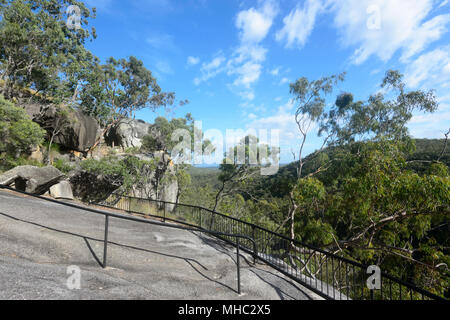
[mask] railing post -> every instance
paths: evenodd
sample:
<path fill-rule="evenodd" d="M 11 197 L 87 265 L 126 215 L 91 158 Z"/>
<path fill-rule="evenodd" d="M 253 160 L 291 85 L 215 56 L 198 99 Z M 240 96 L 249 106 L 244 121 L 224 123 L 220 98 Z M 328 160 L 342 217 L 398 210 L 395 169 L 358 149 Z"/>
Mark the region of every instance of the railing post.
<path fill-rule="evenodd" d="M 254 254 L 253 253 L 254 259 L 254 264 L 256 265 L 257 256 L 257 252 L 255 236 L 255 225 L 252 225 L 252 234 Z"/>
<path fill-rule="evenodd" d="M 163 208 L 164 214 L 163 221 L 165 224 L 166 220 L 166 203 L 163 203 L 163 206 L 164 210 Z"/>
<path fill-rule="evenodd" d="M 214 219 L 215 221 L 215 212 L 211 212 L 211 221 L 209 227 L 209 231 L 213 231 L 214 221 L 215 223 Z"/>
<path fill-rule="evenodd" d="M 239 237 L 235 238 L 237 239 L 237 273 L 238 291 L 239 296 L 241 293 L 240 273 L 240 248 Z"/>
<path fill-rule="evenodd" d="M 106 268 L 107 266 L 107 251 L 108 237 L 109 219 L 109 215 L 105 215 L 105 226 L 104 243 L 104 250 L 103 255 L 104 253 L 103 260 L 103 268 Z"/>

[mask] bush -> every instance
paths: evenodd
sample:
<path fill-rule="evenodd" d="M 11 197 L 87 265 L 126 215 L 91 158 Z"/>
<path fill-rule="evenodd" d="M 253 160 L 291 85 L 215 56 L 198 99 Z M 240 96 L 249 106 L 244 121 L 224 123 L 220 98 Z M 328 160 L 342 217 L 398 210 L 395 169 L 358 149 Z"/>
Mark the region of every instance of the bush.
<path fill-rule="evenodd" d="M 65 174 L 67 174 L 73 170 L 74 168 L 75 167 L 65 161 L 61 159 L 56 159 L 58 160 L 54 161 L 53 166 Z"/>
<path fill-rule="evenodd" d="M 37 124 L 32 121 L 23 109 L 16 106 L 12 103 L 6 100 L 0 94 L 0 162 L 4 162 L 8 157 L 17 158 L 21 155 L 29 152 L 32 146 L 38 145 L 42 143 L 45 136 L 45 131 Z"/>
<path fill-rule="evenodd" d="M 29 165 L 38 167 L 42 167 L 45 165 L 40 162 L 36 160 L 30 160 L 25 157 L 23 157 L 15 158 L 10 156 L 7 156 L 0 158 L 0 173 L 7 171 L 15 167 Z"/>

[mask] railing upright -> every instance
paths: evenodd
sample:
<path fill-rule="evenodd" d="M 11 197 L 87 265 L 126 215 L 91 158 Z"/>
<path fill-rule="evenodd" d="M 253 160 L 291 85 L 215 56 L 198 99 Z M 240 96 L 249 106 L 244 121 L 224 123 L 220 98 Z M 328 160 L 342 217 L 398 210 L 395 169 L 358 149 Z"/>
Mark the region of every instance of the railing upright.
<path fill-rule="evenodd" d="M 107 254 L 108 240 L 109 222 L 109 215 L 106 214 L 105 216 L 105 220 L 104 237 L 104 242 L 103 261 L 103 268 L 106 268 L 107 266 Z"/>

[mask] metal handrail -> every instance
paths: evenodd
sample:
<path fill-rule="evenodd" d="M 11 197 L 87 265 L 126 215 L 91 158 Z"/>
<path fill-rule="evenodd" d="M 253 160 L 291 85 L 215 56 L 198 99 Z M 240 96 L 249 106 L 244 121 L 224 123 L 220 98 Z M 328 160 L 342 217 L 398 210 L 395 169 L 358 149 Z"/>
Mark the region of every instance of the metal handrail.
<path fill-rule="evenodd" d="M 148 214 L 145 215 L 195 226 L 188 223 L 166 217 L 166 205 L 196 209 L 200 212 L 204 211 L 217 217 L 221 217 L 229 221 L 232 226 L 236 223 L 246 226 L 252 229 L 252 234 L 247 236 L 253 239 L 253 246 L 257 242 L 255 234 L 258 230 L 263 237 L 263 241 L 266 241 L 268 236 L 273 237 L 268 241 L 284 242 L 285 246 L 284 250 L 289 251 L 292 244 L 302 247 L 308 253 L 303 253 L 303 256 L 309 255 L 303 269 L 308 269 L 308 260 L 314 259 L 313 267 L 317 270 L 320 269 L 321 280 L 318 280 L 317 274 L 307 277 L 303 274 L 298 272 L 298 268 L 294 268 L 290 266 L 282 259 L 274 257 L 262 249 L 253 248 L 253 252 L 259 252 L 257 258 L 326 299 L 350 299 L 350 294 L 356 299 L 365 299 L 366 292 L 363 290 L 367 280 L 361 275 L 367 275 L 366 271 L 368 267 L 360 263 L 327 251 L 287 237 L 251 223 L 228 216 L 203 207 L 193 205 L 176 203 L 167 201 L 141 198 L 118 194 L 112 194 L 114 196 L 122 198 L 153 202 L 159 205 L 164 204 L 164 217 Z M 381 288 L 378 292 L 372 289 L 368 293 L 368 299 L 392 299 L 397 294 L 402 300 L 405 296 L 402 293 L 402 286 L 405 290 L 405 294 L 409 294 L 409 298 L 413 301 L 413 294 L 421 295 L 422 300 L 428 299 L 441 300 L 447 300 L 441 297 L 400 279 L 381 271 Z M 345 264 L 345 270 L 349 273 L 353 272 L 351 280 L 349 275 L 345 274 L 343 279 L 332 279 L 333 284 L 330 289 L 329 280 L 329 260 L 331 260 L 331 273 L 334 278 L 337 273 L 341 274 L 342 264 Z M 361 288 L 361 292 L 355 292 L 349 293 L 351 287 L 353 291 L 359 284 Z M 117 208 L 104 202 L 96 204 L 111 208 Z M 132 211 L 129 206 L 126 211 L 131 213 L 144 214 L 141 212 Z M 326 281 L 323 281 L 323 264 L 325 268 Z M 355 274 L 362 279 L 356 279 L 360 283 L 355 285 Z M 317 264 L 317 255 L 322 262 Z M 334 262 L 336 261 L 338 265 L 335 269 Z M 333 286 L 336 281 L 338 289 Z M 399 289 L 399 293 L 392 292 Z M 243 250 L 247 250 L 244 245 Z M 347 291 L 345 295 L 342 291 Z M 267 247 L 270 243 L 264 245 Z M 349 281 L 353 281 L 353 285 Z"/>
<path fill-rule="evenodd" d="M 105 216 L 104 241 L 104 252 L 102 267 L 107 268 L 107 251 L 109 228 L 109 218 L 111 217 L 136 222 L 182 230 L 209 234 L 218 237 L 223 236 L 236 238 L 236 242 L 237 254 L 236 258 L 237 274 L 237 293 L 241 295 L 240 266 L 240 251 L 241 247 L 239 239 L 244 239 L 252 242 L 254 247 L 253 256 L 256 264 L 256 258 L 258 255 L 256 249 L 256 244 L 254 240 L 248 236 L 239 234 L 234 234 L 207 230 L 200 228 L 189 228 L 177 225 L 167 224 L 149 220 L 141 219 L 135 217 L 122 215 L 104 211 L 85 207 L 70 203 L 63 202 L 37 195 L 17 190 L 5 185 L 0 185 L 0 189 L 5 189 L 14 192 L 43 200 L 65 206 Z"/>

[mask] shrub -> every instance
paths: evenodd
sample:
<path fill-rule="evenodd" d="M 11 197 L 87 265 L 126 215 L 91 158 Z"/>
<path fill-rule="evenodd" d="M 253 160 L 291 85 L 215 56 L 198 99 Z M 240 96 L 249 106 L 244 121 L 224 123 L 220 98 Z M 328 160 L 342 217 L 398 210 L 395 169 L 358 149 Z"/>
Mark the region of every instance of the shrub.
<path fill-rule="evenodd" d="M 42 143 L 45 136 L 45 131 L 37 124 L 32 121 L 23 109 L 16 106 L 12 103 L 6 100 L 0 94 L 0 161 L 5 161 L 7 157 L 19 158 L 20 155 L 28 153 L 31 147 Z"/>
<path fill-rule="evenodd" d="M 67 174 L 75 168 L 73 166 L 62 159 L 56 159 L 58 160 L 54 161 L 53 166 L 65 174 Z"/>

